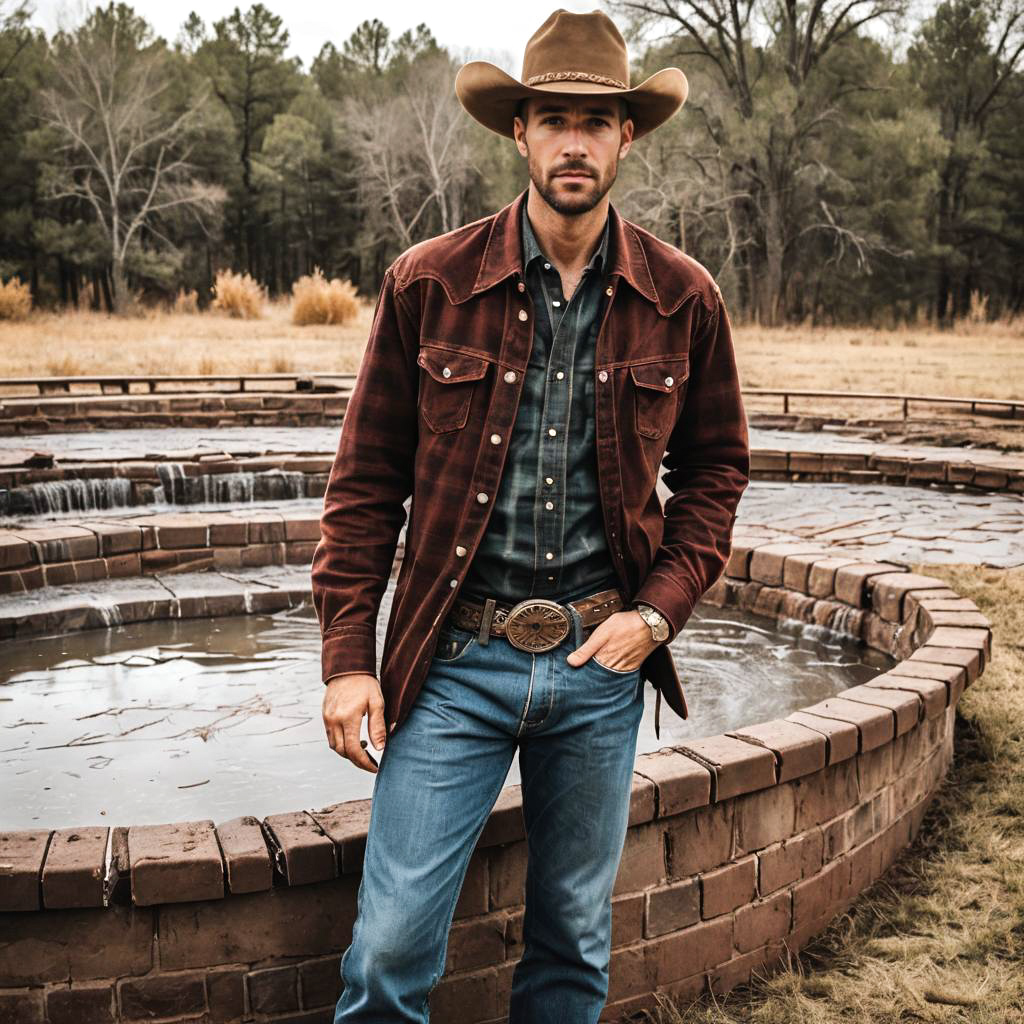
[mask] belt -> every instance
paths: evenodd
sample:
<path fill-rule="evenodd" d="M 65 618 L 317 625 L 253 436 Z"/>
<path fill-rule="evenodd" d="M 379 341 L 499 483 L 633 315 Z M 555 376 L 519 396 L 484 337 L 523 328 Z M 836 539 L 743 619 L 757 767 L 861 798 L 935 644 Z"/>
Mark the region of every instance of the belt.
<path fill-rule="evenodd" d="M 589 630 L 614 613 L 626 608 L 623 596 L 617 588 L 610 588 L 564 604 L 544 598 L 528 598 L 511 605 L 488 598 L 481 603 L 462 596 L 456 597 L 449 614 L 451 623 L 460 628 L 477 631 L 479 644 L 486 645 L 491 636 L 504 636 L 514 647 L 534 654 L 554 649 L 569 636 L 572 626 L 569 606 L 579 614 L 583 630 Z"/>

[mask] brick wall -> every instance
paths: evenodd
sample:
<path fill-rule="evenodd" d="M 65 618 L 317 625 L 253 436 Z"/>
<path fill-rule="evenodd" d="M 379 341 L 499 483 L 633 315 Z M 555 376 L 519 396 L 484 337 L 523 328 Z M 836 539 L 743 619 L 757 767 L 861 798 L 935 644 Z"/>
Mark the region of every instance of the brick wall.
<path fill-rule="evenodd" d="M 727 569 L 704 600 L 838 628 L 902 660 L 883 675 L 785 717 L 643 755 L 636 762 L 628 832 L 614 895 L 611 982 L 604 1020 L 654 1004 L 654 992 L 687 998 L 709 988 L 721 994 L 800 949 L 889 866 L 916 834 L 929 799 L 951 763 L 956 702 L 983 670 L 991 653 L 991 627 L 975 606 L 936 579 L 799 543 L 747 544 L 737 539 Z M 338 962 L 351 934 L 370 801 L 260 818 L 0 833 L 0 1022 L 227 1021 L 331 1022 L 339 983 Z M 433 1021 L 472 1024 L 501 1020 L 521 942 L 526 855 L 519 787 L 503 789 L 475 851 L 456 909 L 444 977 L 430 997 Z"/>

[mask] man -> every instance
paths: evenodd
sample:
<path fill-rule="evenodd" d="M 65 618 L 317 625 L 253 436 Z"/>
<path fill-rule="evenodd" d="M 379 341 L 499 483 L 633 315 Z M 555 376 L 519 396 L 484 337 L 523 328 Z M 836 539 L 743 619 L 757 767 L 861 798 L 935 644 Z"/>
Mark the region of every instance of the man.
<path fill-rule="evenodd" d="M 312 575 L 314 601 L 323 631 L 324 722 L 331 748 L 376 776 L 352 942 L 343 955 L 335 1024 L 428 1021 L 428 995 L 443 974 L 450 925 L 470 858 L 518 748 L 528 849 L 522 957 L 511 979 L 511 1024 L 597 1021 L 607 997 L 612 892 L 625 836 L 645 678 L 681 717 L 688 712 L 668 645 L 726 564 L 737 502 L 748 483 L 749 446 L 727 316 L 718 289 L 701 265 L 618 216 L 607 195 L 632 141 L 672 116 L 686 100 L 686 78 L 673 67 L 630 89 L 626 44 L 608 16 L 558 11 L 530 38 L 520 83 L 486 61 L 461 68 L 455 90 L 470 115 L 514 141 L 529 165 L 530 188 L 497 214 L 414 246 L 388 267 L 327 489 Z M 410 494 L 411 511 L 377 679 L 375 624 Z M 672 496 L 663 507 L 655 489 L 662 464 Z M 359 741 L 364 715 L 379 765 Z"/>

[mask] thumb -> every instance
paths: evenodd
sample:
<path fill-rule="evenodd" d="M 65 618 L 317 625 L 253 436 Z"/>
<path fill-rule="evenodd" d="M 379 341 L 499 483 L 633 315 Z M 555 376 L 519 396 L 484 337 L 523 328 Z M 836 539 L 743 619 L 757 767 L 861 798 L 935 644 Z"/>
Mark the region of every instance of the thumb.
<path fill-rule="evenodd" d="M 385 718 L 383 700 L 371 702 L 367 723 L 367 732 L 376 750 L 381 750 L 385 747 L 386 737 Z"/>

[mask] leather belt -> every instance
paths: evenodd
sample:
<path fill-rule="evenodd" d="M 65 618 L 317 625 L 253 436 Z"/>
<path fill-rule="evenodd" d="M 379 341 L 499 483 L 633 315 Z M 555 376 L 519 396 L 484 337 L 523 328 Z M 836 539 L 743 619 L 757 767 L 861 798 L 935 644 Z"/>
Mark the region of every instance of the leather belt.
<path fill-rule="evenodd" d="M 538 653 L 554 649 L 571 634 L 572 620 L 569 610 L 570 605 L 579 615 L 584 632 L 591 629 L 612 614 L 625 608 L 625 600 L 618 588 L 610 588 L 564 604 L 542 598 L 528 598 L 511 605 L 487 598 L 482 603 L 462 596 L 456 598 L 449 613 L 451 623 L 460 628 L 477 631 L 479 644 L 486 645 L 491 636 L 504 636 L 511 645 L 528 652 Z"/>

